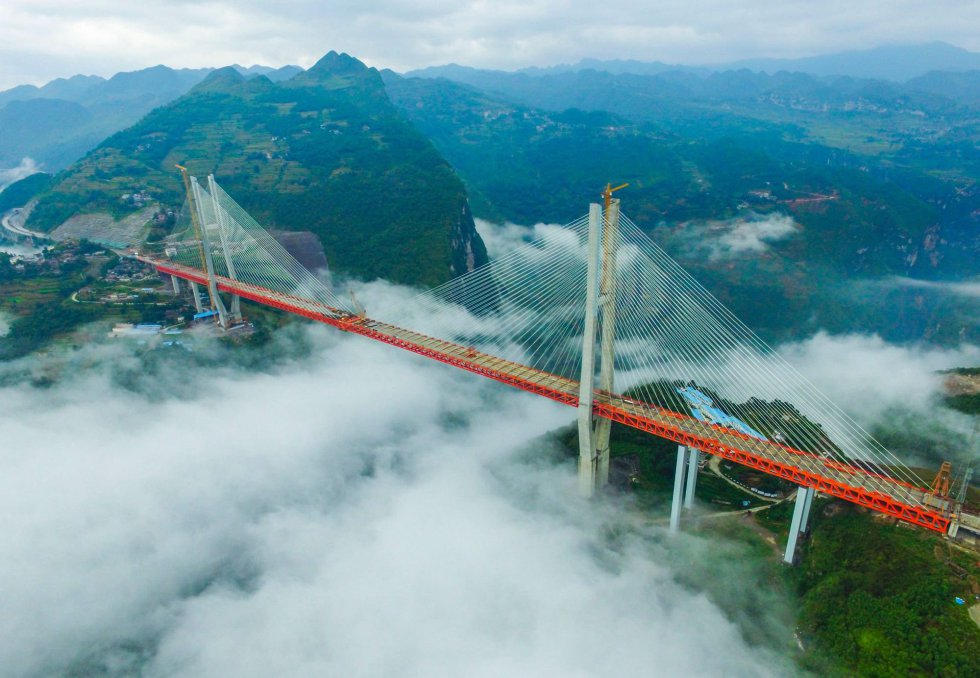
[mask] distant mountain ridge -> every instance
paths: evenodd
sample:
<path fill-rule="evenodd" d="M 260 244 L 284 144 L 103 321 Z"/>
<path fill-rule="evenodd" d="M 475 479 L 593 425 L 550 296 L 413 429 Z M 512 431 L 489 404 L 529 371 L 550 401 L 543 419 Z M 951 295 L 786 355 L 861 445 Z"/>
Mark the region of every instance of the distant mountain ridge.
<path fill-rule="evenodd" d="M 66 78 L 57 78 L 40 87 L 32 85 L 21 85 L 0 92 L 0 108 L 15 99 L 21 101 L 39 98 L 61 99 L 83 103 L 98 103 L 124 92 L 127 98 L 153 91 L 161 86 L 170 89 L 176 87 L 185 91 L 218 68 L 176 69 L 163 65 L 158 65 L 134 71 L 120 72 L 108 78 L 94 75 L 76 75 Z M 261 74 L 273 81 L 280 81 L 288 78 L 303 70 L 300 66 L 289 65 L 278 68 L 259 65 L 247 67 L 236 64 L 229 66 L 248 78 Z"/>
<path fill-rule="evenodd" d="M 540 78 L 572 78 L 588 72 L 604 73 L 617 77 L 645 76 L 659 78 L 658 87 L 684 97 L 684 89 L 703 89 L 721 81 L 746 79 L 736 74 L 719 80 L 716 74 L 744 70 L 773 74 L 780 71 L 807 73 L 821 86 L 821 78 L 877 78 L 885 90 L 895 82 L 905 82 L 907 87 L 898 93 L 935 94 L 972 105 L 980 99 L 977 81 L 980 77 L 980 54 L 940 42 L 925 45 L 891 46 L 797 59 L 756 59 L 709 66 L 691 66 L 631 60 L 584 59 L 576 64 L 527 68 L 514 72 L 481 70 L 453 64 L 407 72 L 410 77 L 442 77 L 495 91 L 534 106 L 548 105 L 545 101 L 517 96 L 512 89 L 500 89 L 494 81 L 523 77 L 525 90 L 536 88 Z M 154 108 L 174 100 L 206 77 L 214 68 L 174 69 L 162 65 L 136 71 L 119 73 L 107 79 L 98 76 L 80 75 L 56 79 L 41 87 L 22 85 L 0 92 L 0 170 L 18 166 L 27 156 L 48 172 L 64 168 L 109 135 L 132 124 Z M 233 69 L 246 77 L 261 75 L 274 82 L 285 81 L 303 70 L 297 66 L 271 67 L 233 65 Z"/>
<path fill-rule="evenodd" d="M 136 71 L 118 73 L 107 79 L 96 76 L 79 75 L 54 80 L 41 87 L 23 85 L 0 92 L 0 168 L 17 166 L 24 157 L 30 157 L 48 171 L 55 171 L 68 165 L 111 134 L 132 124 L 156 107 L 166 104 L 190 90 L 215 69 L 174 69 L 161 65 Z M 274 81 L 286 80 L 302 70 L 297 66 L 286 66 L 278 69 L 262 66 L 241 67 L 236 64 L 233 68 L 246 77 L 263 76 Z"/>
<path fill-rule="evenodd" d="M 614 74 L 655 75 L 673 71 L 707 75 L 714 72 L 735 71 L 745 69 L 755 72 L 774 74 L 782 71 L 804 73 L 819 76 L 837 76 L 903 82 L 922 76 L 932 71 L 957 72 L 980 70 L 980 52 L 973 52 L 941 41 L 916 45 L 893 45 L 799 58 L 755 58 L 705 65 L 668 64 L 658 61 L 584 59 L 572 64 L 562 64 L 545 67 L 528 67 L 510 71 L 471 68 L 454 63 L 409 71 L 403 74 L 408 77 L 443 77 L 461 81 L 467 71 L 514 73 L 535 77 L 563 74 L 591 70 Z"/>
<path fill-rule="evenodd" d="M 866 50 L 859 50 L 793 59 L 749 59 L 723 64 L 720 68 L 726 70 L 745 68 L 750 70 L 771 73 L 782 71 L 804 72 L 819 76 L 843 75 L 852 77 L 904 82 L 933 71 L 961 72 L 980 69 L 980 54 L 942 42 L 934 42 L 920 45 L 895 45 L 881 46 Z"/>

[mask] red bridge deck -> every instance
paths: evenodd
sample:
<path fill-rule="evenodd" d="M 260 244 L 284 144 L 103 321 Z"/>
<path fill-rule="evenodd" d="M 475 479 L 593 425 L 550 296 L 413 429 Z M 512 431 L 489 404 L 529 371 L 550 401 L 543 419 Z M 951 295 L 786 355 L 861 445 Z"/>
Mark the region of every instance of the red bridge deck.
<path fill-rule="evenodd" d="M 909 485 L 825 458 L 769 441 L 759 440 L 722 427 L 710 425 L 688 416 L 614 394 L 598 392 L 593 405 L 595 415 L 677 442 L 819 491 L 939 532 L 946 532 L 951 519 L 924 505 L 929 490 Z M 571 406 L 578 406 L 579 382 L 476 351 L 471 348 L 435 338 L 369 318 L 358 317 L 323 304 L 228 278 L 217 276 L 219 290 L 314 320 L 425 356 Z M 206 275 L 199 270 L 172 263 L 142 258 L 163 273 L 207 285 Z"/>

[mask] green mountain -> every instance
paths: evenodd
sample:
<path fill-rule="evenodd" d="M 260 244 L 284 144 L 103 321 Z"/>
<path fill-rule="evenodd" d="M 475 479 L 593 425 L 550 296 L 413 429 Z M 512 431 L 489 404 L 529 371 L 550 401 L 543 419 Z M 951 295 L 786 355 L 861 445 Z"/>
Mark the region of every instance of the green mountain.
<path fill-rule="evenodd" d="M 400 283 L 435 285 L 486 261 L 485 249 L 474 227 L 462 183 L 431 143 L 402 118 L 387 97 L 380 75 L 348 55 L 331 52 L 308 70 L 276 84 L 263 76 L 247 79 L 231 67 L 215 71 L 185 95 L 149 114 L 133 127 L 113 135 L 76 164 L 58 174 L 31 214 L 29 227 L 51 230 L 73 215 L 101 212 L 120 218 L 139 208 L 123 195 L 149 194 L 162 208 L 180 206 L 184 192 L 175 165 L 181 164 L 200 177 L 213 172 L 226 190 L 268 228 L 311 231 L 320 238 L 333 271 L 370 279 L 382 277 Z"/>
<path fill-rule="evenodd" d="M 37 172 L 15 182 L 0 190 L 0 216 L 11 209 L 24 206 L 36 195 L 47 188 L 50 184 L 52 178 L 49 173 Z"/>
<path fill-rule="evenodd" d="M 171 69 L 162 65 L 137 71 L 120 73 L 109 79 L 92 76 L 78 76 L 53 81 L 42 87 L 20 86 L 0 93 L 0 167 L 16 166 L 24 157 L 30 157 L 50 171 L 62 169 L 113 133 L 134 123 L 155 107 L 162 105 L 185 93 L 207 75 L 210 69 Z"/>
<path fill-rule="evenodd" d="M 30 157 L 42 163 L 58 165 L 79 157 L 105 137 L 106 133 L 91 111 L 76 102 L 58 99 L 37 98 L 26 100 L 15 100 L 0 109 L 0 167 L 16 167 L 24 157 Z"/>
<path fill-rule="evenodd" d="M 581 84 L 582 99 L 624 111 L 645 110 L 644 116 L 572 109 L 557 111 L 516 102 L 502 94 L 443 79 L 404 78 L 385 72 L 389 96 L 457 169 L 469 189 L 478 216 L 524 223 L 567 221 L 583 214 L 607 181 L 631 183 L 622 195 L 626 212 L 754 328 L 774 340 L 793 338 L 821 329 L 877 331 L 891 340 L 929 339 L 946 342 L 979 339 L 975 298 L 944 283 L 980 276 L 980 190 L 964 168 L 951 177 L 816 143 L 795 126 L 737 114 L 720 106 L 672 102 L 653 110 L 643 109 L 643 98 L 608 74 L 574 74 Z"/>

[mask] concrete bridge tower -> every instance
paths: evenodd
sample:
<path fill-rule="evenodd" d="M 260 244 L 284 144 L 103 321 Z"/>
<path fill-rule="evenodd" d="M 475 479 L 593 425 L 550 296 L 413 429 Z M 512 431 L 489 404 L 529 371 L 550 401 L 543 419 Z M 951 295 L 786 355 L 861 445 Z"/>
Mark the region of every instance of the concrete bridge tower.
<path fill-rule="evenodd" d="M 614 393 L 616 312 L 616 260 L 619 238 L 620 201 L 611 195 L 628 184 L 613 188 L 608 184 L 603 194 L 604 202 L 602 207 L 597 204 L 590 205 L 587 250 L 587 269 L 586 302 L 578 417 L 580 450 L 579 467 L 579 485 L 582 496 L 590 497 L 608 483 L 609 469 L 611 420 L 595 417 L 592 412 L 595 392 L 595 357 L 597 322 L 599 326 L 599 356 L 600 360 L 599 383 L 600 392 Z"/>

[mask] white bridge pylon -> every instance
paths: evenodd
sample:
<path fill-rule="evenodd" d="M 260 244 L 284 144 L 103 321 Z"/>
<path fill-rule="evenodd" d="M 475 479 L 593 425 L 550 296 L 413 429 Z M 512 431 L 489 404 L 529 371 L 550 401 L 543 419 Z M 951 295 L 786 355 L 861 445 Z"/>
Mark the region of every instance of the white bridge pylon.
<path fill-rule="evenodd" d="M 213 175 L 208 175 L 206 186 L 182 168 L 188 199 L 188 218 L 164 241 L 160 259 L 200 270 L 204 275 L 200 283 L 206 287 L 208 306 L 218 317 L 219 323 L 226 328 L 242 320 L 241 297 L 233 293 L 228 293 L 229 303 L 225 303 L 219 291 L 220 281 L 230 280 L 262 288 L 285 292 L 296 298 L 321 303 L 345 312 L 350 311 L 348 302 L 338 296 L 315 274 L 304 267 L 265 229 L 259 224 L 217 184 Z M 190 281 L 196 310 L 199 314 L 205 311 L 198 283 Z"/>
<path fill-rule="evenodd" d="M 619 199 L 607 200 L 608 205 L 605 210 L 598 204 L 590 204 L 586 256 L 586 293 L 578 415 L 579 447 L 579 489 L 583 496 L 590 497 L 607 484 L 609 477 L 611 420 L 597 417 L 593 414 L 593 396 L 595 389 L 595 367 L 596 327 L 599 326 L 599 349 L 600 361 L 599 388 L 606 393 L 614 393 L 615 376 L 616 294 L 616 262 L 619 233 Z"/>
<path fill-rule="evenodd" d="M 218 205 L 216 185 L 213 174 L 208 176 L 208 191 L 207 198 L 196 177 L 189 177 L 192 218 L 201 243 L 201 249 L 208 281 L 208 291 L 211 308 L 218 313 L 219 324 L 226 329 L 233 324 L 242 320 L 239 296 L 232 294 L 230 311 L 225 305 L 218 291 L 217 279 L 218 273 L 215 266 L 213 250 L 217 247 L 221 254 L 225 267 L 224 274 L 233 280 L 238 279 L 229 248 L 225 211 Z M 216 233 L 218 242 L 214 243 L 213 238 Z M 198 300 L 197 307 L 200 314 L 200 305 Z"/>

